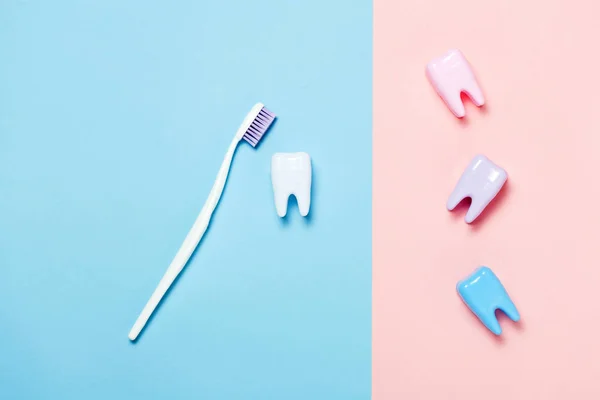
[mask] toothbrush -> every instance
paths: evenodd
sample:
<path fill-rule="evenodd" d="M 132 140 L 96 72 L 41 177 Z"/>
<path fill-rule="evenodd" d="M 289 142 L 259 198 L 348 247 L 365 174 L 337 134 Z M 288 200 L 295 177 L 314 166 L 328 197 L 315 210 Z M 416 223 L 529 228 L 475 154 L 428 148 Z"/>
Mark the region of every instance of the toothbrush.
<path fill-rule="evenodd" d="M 243 139 L 255 148 L 273 122 L 276 116 L 261 103 L 257 103 L 251 110 L 245 118 L 234 137 L 228 149 L 208 198 L 205 203 L 200 213 L 180 248 L 157 287 L 137 319 L 128 336 L 131 341 L 135 340 L 143 329 L 152 314 L 171 285 L 185 266 L 207 229 L 212 215 L 218 203 L 224 188 L 229 172 L 235 150 L 239 142 Z"/>

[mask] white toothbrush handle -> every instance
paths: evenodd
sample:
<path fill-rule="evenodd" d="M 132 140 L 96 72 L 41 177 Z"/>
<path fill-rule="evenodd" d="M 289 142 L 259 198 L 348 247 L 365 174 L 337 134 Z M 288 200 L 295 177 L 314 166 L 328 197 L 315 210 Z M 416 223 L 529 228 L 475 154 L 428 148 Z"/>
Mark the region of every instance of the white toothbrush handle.
<path fill-rule="evenodd" d="M 202 238 L 209 224 L 212 215 L 219 201 L 225 185 L 236 148 L 244 133 L 241 128 L 232 141 L 226 154 L 208 198 L 205 203 L 200 213 L 177 253 L 157 287 L 136 321 L 129 334 L 129 339 L 133 341 L 136 339 L 141 331 L 167 291 L 186 264 Z"/>

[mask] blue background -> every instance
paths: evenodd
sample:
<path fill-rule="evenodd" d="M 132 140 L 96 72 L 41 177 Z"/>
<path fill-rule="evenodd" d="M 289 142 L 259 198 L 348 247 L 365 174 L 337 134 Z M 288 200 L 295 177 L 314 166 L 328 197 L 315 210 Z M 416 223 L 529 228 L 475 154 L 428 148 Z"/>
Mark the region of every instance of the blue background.
<path fill-rule="evenodd" d="M 368 399 L 371 391 L 371 122 L 372 6 L 369 0 L 153 1 L 36 1 L 0 0 L 0 399 Z M 257 101 L 263 102 L 280 117 L 256 151 L 243 142 L 238 149 L 226 190 L 204 241 L 136 344 L 129 343 L 127 334 L 180 245 L 204 203 L 228 145 L 244 116 Z M 292 201 L 286 221 L 276 216 L 270 179 L 270 157 L 277 151 L 306 151 L 313 157 L 313 200 L 310 218 L 303 219 Z"/>

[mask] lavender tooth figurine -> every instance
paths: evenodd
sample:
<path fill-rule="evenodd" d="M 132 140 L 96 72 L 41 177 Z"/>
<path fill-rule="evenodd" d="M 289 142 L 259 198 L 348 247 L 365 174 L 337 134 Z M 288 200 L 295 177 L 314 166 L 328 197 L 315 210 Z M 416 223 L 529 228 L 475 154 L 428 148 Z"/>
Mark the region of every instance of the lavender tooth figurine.
<path fill-rule="evenodd" d="M 465 218 L 465 223 L 471 223 L 477 218 L 500 191 L 507 180 L 508 176 L 505 170 L 492 162 L 486 157 L 482 155 L 477 155 L 470 163 L 462 175 L 447 202 L 447 210 L 452 211 L 464 198 L 471 198 L 471 204 Z"/>

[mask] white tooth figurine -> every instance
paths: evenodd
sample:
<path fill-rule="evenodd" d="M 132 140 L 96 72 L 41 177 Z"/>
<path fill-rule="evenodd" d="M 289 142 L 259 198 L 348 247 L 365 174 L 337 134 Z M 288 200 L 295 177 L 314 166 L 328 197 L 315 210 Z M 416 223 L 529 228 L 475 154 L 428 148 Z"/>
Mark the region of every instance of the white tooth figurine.
<path fill-rule="evenodd" d="M 288 197 L 293 194 L 296 198 L 299 208 L 300 214 L 305 217 L 309 213 L 311 197 L 311 188 L 312 172 L 310 156 L 306 153 L 302 152 L 296 153 L 276 153 L 272 156 L 271 169 L 271 176 L 273 187 L 276 210 L 279 217 L 283 217 L 287 214 Z"/>
<path fill-rule="evenodd" d="M 447 208 L 450 212 L 465 198 L 471 198 L 471 204 L 465 218 L 465 222 L 471 223 L 477 218 L 500 191 L 507 180 L 508 176 L 505 170 L 492 162 L 486 157 L 482 155 L 477 155 L 470 163 L 462 175 L 450 196 L 447 203 Z"/>

